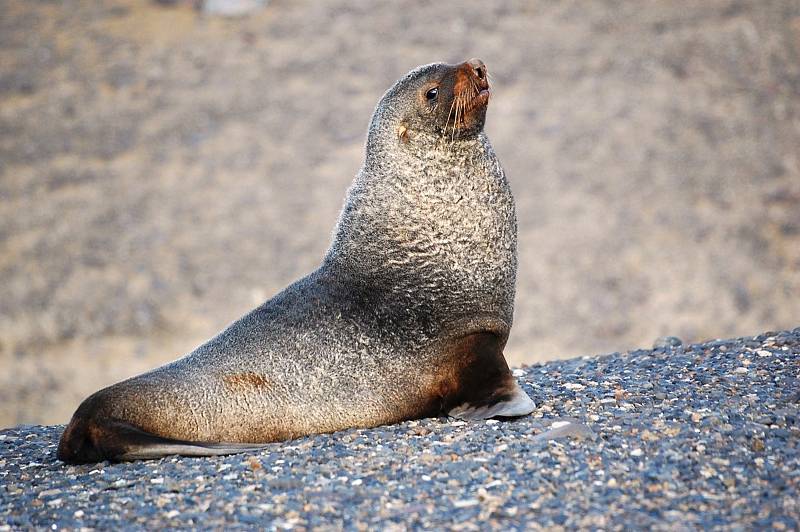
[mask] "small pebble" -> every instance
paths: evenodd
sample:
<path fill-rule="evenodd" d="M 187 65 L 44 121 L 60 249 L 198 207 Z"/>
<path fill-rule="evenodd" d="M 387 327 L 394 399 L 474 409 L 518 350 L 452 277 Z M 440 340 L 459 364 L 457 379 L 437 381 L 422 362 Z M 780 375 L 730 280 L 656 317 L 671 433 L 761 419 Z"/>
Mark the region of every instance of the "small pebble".
<path fill-rule="evenodd" d="M 465 499 L 461 500 L 454 501 L 453 506 L 457 508 L 465 508 L 473 506 L 480 504 L 477 499 Z"/>
<path fill-rule="evenodd" d="M 665 348 L 669 348 L 678 347 L 682 345 L 682 341 L 680 338 L 673 336 L 664 336 L 656 339 L 653 344 L 653 349 Z"/>

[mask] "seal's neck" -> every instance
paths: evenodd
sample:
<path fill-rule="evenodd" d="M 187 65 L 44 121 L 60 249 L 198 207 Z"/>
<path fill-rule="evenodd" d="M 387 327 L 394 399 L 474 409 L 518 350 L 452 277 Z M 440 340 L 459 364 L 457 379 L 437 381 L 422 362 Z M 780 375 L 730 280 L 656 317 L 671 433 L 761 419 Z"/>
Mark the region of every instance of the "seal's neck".
<path fill-rule="evenodd" d="M 516 223 L 512 196 L 502 169 L 486 136 L 482 133 L 475 138 L 459 140 L 412 138 L 406 144 L 389 142 L 368 144 L 368 154 L 348 193 L 325 263 L 329 267 L 366 280 L 373 286 L 383 286 L 397 297 L 428 297 L 440 300 L 445 297 L 466 308 L 504 309 L 510 324 L 516 266 Z"/>

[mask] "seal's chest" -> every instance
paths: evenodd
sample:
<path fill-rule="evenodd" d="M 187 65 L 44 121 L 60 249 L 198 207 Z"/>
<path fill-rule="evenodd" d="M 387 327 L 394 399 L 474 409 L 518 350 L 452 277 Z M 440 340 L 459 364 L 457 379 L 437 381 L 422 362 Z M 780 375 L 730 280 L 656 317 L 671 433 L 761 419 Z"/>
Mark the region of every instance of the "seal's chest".
<path fill-rule="evenodd" d="M 458 276 L 474 279 L 504 277 L 513 270 L 516 241 L 516 228 L 513 199 L 503 176 L 477 172 L 472 168 L 463 168 L 453 165 L 448 171 L 426 176 L 407 190 L 406 203 L 399 225 L 404 227 L 404 244 L 412 248 L 412 255 L 433 269 L 439 269 L 440 273 L 459 272 Z"/>

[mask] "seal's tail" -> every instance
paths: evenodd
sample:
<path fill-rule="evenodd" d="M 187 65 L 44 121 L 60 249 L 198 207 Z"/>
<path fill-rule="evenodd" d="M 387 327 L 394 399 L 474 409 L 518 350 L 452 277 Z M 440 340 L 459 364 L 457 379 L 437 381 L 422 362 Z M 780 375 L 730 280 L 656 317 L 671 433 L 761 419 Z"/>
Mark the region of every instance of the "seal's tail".
<path fill-rule="evenodd" d="M 266 444 L 236 443 L 211 443 L 184 441 L 161 437 L 144 431 L 123 421 L 106 421 L 98 422 L 75 416 L 65 430 L 59 443 L 57 457 L 64 462 L 73 464 L 98 462 L 103 460 L 120 461 L 157 458 L 169 455 L 178 454 L 188 456 L 214 456 L 256 451 L 265 448 Z"/>

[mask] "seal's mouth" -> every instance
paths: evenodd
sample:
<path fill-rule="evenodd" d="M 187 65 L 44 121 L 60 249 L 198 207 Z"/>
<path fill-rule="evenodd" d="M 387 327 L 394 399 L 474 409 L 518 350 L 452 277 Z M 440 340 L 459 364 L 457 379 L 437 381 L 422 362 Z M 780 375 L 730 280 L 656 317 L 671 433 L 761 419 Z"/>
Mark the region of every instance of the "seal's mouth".
<path fill-rule="evenodd" d="M 451 137 L 460 136 L 464 133 L 480 130 L 483 126 L 486 110 L 491 94 L 488 78 L 488 74 L 485 64 L 478 59 L 471 59 L 457 67 L 453 89 L 453 98 L 444 129 L 450 131 Z M 448 127 L 452 121 L 452 126 Z"/>
<path fill-rule="evenodd" d="M 472 98 L 467 106 L 468 112 L 474 109 L 479 106 L 487 106 L 490 96 L 490 91 L 487 86 L 487 88 L 482 89 L 476 94 Z"/>

